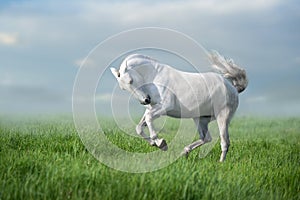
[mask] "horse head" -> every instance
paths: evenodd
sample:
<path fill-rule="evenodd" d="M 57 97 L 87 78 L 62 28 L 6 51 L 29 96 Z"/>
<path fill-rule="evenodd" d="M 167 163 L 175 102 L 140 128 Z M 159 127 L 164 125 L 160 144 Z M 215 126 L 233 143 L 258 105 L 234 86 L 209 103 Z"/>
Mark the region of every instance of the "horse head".
<path fill-rule="evenodd" d="M 110 68 L 113 75 L 114 75 L 117 80 L 119 84 L 119 87 L 123 90 L 125 90 L 131 93 L 141 104 L 146 105 L 150 104 L 151 103 L 151 99 L 150 95 L 146 92 L 146 90 L 143 77 L 137 72 L 133 69 L 127 70 L 126 72 L 122 73 L 120 73 L 117 69 L 113 68 Z"/>

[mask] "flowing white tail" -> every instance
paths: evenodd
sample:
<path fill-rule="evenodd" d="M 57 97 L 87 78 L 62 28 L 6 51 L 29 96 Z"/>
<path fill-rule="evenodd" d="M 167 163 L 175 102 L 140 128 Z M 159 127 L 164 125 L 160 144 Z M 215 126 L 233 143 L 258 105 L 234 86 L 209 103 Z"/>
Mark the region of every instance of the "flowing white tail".
<path fill-rule="evenodd" d="M 225 58 L 216 51 L 212 50 L 209 54 L 210 61 L 212 62 L 212 67 L 223 75 L 226 79 L 230 80 L 233 85 L 237 90 L 240 93 L 245 90 L 248 84 L 248 80 L 246 75 L 246 71 L 240 67 L 236 64 L 235 64 L 233 60 Z"/>

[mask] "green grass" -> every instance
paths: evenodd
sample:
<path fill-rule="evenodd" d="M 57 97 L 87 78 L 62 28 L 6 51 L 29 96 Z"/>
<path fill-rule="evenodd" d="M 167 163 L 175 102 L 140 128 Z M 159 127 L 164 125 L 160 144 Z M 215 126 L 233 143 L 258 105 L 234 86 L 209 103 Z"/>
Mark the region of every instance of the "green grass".
<path fill-rule="evenodd" d="M 272 119 L 243 117 L 234 119 L 230 127 L 231 146 L 225 163 L 219 163 L 220 149 L 219 144 L 215 145 L 211 152 L 203 159 L 198 158 L 200 149 L 193 151 L 188 159 L 180 158 L 175 162 L 167 167 L 154 172 L 135 174 L 118 171 L 105 166 L 95 159 L 85 148 L 75 130 L 72 119 L 68 117 L 59 116 L 50 118 L 12 119 L 0 117 L 0 199 L 152 199 L 300 199 L 300 118 Z M 112 123 L 106 123 L 104 131 L 108 138 L 120 147 L 129 151 L 145 152 L 155 150 L 140 138 L 126 136 Z M 167 123 L 162 131 L 170 141 L 177 125 L 175 120 Z"/>

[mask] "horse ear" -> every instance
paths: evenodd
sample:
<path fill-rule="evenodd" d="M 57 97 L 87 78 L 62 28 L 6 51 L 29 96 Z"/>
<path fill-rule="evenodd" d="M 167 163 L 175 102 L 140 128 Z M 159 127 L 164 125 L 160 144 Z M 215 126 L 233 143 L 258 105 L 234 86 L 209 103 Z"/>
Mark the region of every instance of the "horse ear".
<path fill-rule="evenodd" d="M 118 70 L 114 68 L 110 68 L 110 69 L 112 73 L 115 77 L 117 80 L 120 76 L 120 74 Z"/>

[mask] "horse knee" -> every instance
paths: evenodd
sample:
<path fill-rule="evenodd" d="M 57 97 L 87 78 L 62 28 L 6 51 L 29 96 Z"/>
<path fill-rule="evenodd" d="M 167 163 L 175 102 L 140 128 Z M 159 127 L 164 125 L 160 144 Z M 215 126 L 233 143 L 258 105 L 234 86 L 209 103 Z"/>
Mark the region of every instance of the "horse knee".
<path fill-rule="evenodd" d="M 151 115 L 146 115 L 145 118 L 145 122 L 148 126 L 151 125 L 151 124 L 153 120 Z"/>
<path fill-rule="evenodd" d="M 144 123 L 141 123 L 136 126 L 136 132 L 139 136 L 140 135 L 143 133 L 143 130 L 146 125 L 145 121 Z"/>
<path fill-rule="evenodd" d="M 137 125 L 136 128 L 136 133 L 139 135 L 141 135 L 142 131 L 142 127 L 139 125 Z"/>

